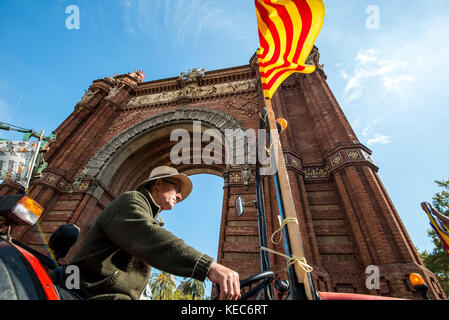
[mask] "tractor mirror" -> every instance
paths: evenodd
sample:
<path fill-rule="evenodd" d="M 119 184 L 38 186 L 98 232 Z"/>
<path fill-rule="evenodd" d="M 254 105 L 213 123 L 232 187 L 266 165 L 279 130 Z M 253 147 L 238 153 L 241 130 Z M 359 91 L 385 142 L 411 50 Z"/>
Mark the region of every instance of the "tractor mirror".
<path fill-rule="evenodd" d="M 240 216 L 244 213 L 244 206 L 243 201 L 241 196 L 238 196 L 235 201 L 235 208 L 237 216 L 241 217 Z"/>

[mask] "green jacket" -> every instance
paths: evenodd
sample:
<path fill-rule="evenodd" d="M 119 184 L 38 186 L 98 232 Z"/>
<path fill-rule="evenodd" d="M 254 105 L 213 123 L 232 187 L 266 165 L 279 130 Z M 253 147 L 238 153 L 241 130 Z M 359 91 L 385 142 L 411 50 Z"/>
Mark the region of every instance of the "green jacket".
<path fill-rule="evenodd" d="M 125 192 L 116 198 L 99 216 L 88 232 L 80 250 L 73 259 L 72 264 L 79 267 L 81 280 L 79 294 L 84 298 L 109 299 L 138 299 L 148 282 L 152 266 L 156 268 L 178 276 L 189 277 L 202 281 L 206 278 L 213 259 L 189 246 L 182 240 L 160 226 L 154 219 L 160 210 L 147 189 L 142 188 L 135 191 Z"/>

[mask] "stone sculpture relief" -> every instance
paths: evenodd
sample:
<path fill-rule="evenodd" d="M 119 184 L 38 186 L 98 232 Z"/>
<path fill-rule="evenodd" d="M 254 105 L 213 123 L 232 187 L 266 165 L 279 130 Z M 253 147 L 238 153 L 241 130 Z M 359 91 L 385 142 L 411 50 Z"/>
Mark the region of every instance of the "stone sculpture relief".
<path fill-rule="evenodd" d="M 255 91 L 257 87 L 257 80 L 253 79 L 249 80 L 245 80 L 233 82 L 229 82 L 215 85 L 203 86 L 198 86 L 194 84 L 189 85 L 179 90 L 141 96 L 132 98 L 128 104 L 129 107 L 134 107 L 153 104 L 170 102 L 185 98 L 196 98 L 224 94 L 251 91 Z"/>

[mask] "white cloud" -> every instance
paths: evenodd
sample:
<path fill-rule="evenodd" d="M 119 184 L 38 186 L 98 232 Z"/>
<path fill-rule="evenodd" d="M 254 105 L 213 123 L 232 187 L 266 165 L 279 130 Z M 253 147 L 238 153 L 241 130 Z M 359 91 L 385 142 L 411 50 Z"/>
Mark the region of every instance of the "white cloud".
<path fill-rule="evenodd" d="M 388 144 L 392 142 L 392 140 L 391 136 L 387 136 L 383 134 L 377 133 L 372 133 L 369 131 L 373 131 L 373 125 L 375 128 L 377 123 L 378 125 L 381 121 L 378 119 L 377 119 L 370 121 L 369 125 L 360 125 L 360 123 L 357 119 L 357 126 L 360 130 L 357 130 L 358 134 L 365 141 L 367 145 L 382 144 Z"/>
<path fill-rule="evenodd" d="M 360 120 L 355 120 L 355 121 L 351 123 L 352 128 L 355 129 L 359 128 L 360 126 Z"/>
<path fill-rule="evenodd" d="M 414 81 L 414 77 L 410 75 L 406 74 L 401 74 L 401 75 L 394 77 L 390 77 L 386 76 L 383 80 L 384 86 L 388 89 L 396 90 L 400 90 L 400 89 L 404 83 L 408 82 L 412 82 Z"/>
<path fill-rule="evenodd" d="M 414 77 L 406 73 L 397 74 L 407 67 L 408 62 L 391 56 L 386 57 L 381 51 L 372 48 L 365 50 L 360 50 L 357 54 L 355 67 L 354 71 L 350 74 L 345 70 L 340 70 L 340 76 L 347 81 L 343 99 L 347 104 L 362 97 L 364 92 L 365 87 L 369 86 L 372 90 L 376 85 L 382 84 L 381 88 L 375 87 L 381 90 L 399 90 L 405 84 L 413 81 Z"/>
<path fill-rule="evenodd" d="M 360 91 L 355 91 L 353 92 L 347 96 L 344 97 L 345 102 L 348 103 L 352 102 L 352 101 L 356 100 L 362 96 L 362 92 Z"/>
<path fill-rule="evenodd" d="M 124 6 L 123 18 L 127 32 L 133 35 L 140 34 L 154 36 L 164 40 L 172 39 L 178 44 L 182 44 L 187 41 L 191 41 L 195 42 L 199 40 L 200 36 L 209 31 L 214 32 L 229 33 L 234 37 L 240 38 L 245 37 L 245 29 L 247 34 L 255 31 L 246 25 L 252 21 L 247 17 L 242 15 L 235 11 L 229 12 L 224 8 L 222 3 L 216 0 L 179 0 L 175 1 L 171 0 L 123 0 L 123 8 Z"/>
<path fill-rule="evenodd" d="M 370 128 L 370 126 L 368 126 L 363 130 L 362 135 L 362 136 L 366 137 L 368 135 L 368 131 Z"/>
<path fill-rule="evenodd" d="M 449 44 L 447 40 L 449 33 L 446 14 L 441 12 L 418 19 L 414 25 L 417 28 L 405 28 L 399 24 L 388 29 L 383 27 L 378 31 L 371 34 L 371 38 L 363 42 L 364 48 L 359 50 L 352 58 L 337 66 L 344 88 L 340 100 L 345 103 L 369 103 L 375 105 L 379 109 L 387 106 L 402 110 L 410 108 L 419 101 L 423 103 L 431 96 L 433 100 L 446 101 L 447 91 L 437 90 L 440 86 L 449 81 L 449 75 L 447 71 L 449 67 Z M 443 103 L 439 104 L 443 109 Z"/>
<path fill-rule="evenodd" d="M 390 136 L 386 136 L 381 134 L 376 133 L 374 136 L 374 138 L 368 140 L 367 143 L 368 145 L 379 144 L 388 144 L 392 141 Z"/>

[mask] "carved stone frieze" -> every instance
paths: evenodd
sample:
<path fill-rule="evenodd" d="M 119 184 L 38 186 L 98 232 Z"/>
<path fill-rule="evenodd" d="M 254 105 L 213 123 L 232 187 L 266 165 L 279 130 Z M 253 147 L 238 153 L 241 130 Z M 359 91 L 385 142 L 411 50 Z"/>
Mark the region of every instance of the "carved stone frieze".
<path fill-rule="evenodd" d="M 304 171 L 306 180 L 307 179 L 311 179 L 328 178 L 329 174 L 329 170 L 328 166 L 324 166 L 326 167 L 315 167 L 305 168 Z"/>
<path fill-rule="evenodd" d="M 225 100 L 224 105 L 229 109 L 233 109 L 239 112 L 240 114 L 248 116 L 252 116 L 258 113 L 256 99 L 259 94 L 256 95 L 256 96 L 245 99 L 245 97 L 244 96 L 240 97 L 239 101 L 238 101 L 234 99 L 229 99 Z M 240 101 L 243 99 L 245 101 Z"/>
<path fill-rule="evenodd" d="M 73 183 L 69 183 L 63 179 L 61 179 L 60 184 L 59 182 L 58 186 L 62 191 L 69 192 L 86 192 L 88 189 L 90 185 L 90 182 L 88 181 L 81 181 L 83 182 L 77 184 Z"/>
<path fill-rule="evenodd" d="M 181 102 L 187 99 L 204 98 L 211 98 L 215 96 L 237 93 L 252 92 L 257 89 L 257 79 L 251 79 L 249 80 L 244 80 L 232 82 L 228 82 L 214 85 L 203 86 L 199 86 L 195 84 L 190 84 L 181 89 L 177 90 L 158 93 L 134 97 L 128 102 L 128 107 L 136 107 L 175 102 Z"/>
<path fill-rule="evenodd" d="M 329 169 L 329 174 L 336 170 L 338 170 L 348 164 L 357 164 L 368 163 L 375 166 L 375 164 L 370 154 L 366 151 L 365 151 L 363 146 L 357 148 L 346 146 L 344 146 L 333 152 L 326 158 L 326 163 Z M 373 169 L 377 170 L 377 166 Z"/>
<path fill-rule="evenodd" d="M 248 182 L 255 181 L 255 173 L 252 169 L 251 172 L 248 171 L 242 174 L 242 171 L 233 171 L 229 172 L 229 180 L 228 182 L 232 184 L 238 183 L 242 183 L 247 184 Z"/>
<path fill-rule="evenodd" d="M 62 192 L 86 192 L 90 185 L 90 181 L 80 181 L 72 183 L 68 182 L 62 175 L 52 172 L 46 173 L 46 175 L 39 179 L 36 179 L 36 181 L 41 181 L 48 185 L 52 185 Z"/>
<path fill-rule="evenodd" d="M 369 163 L 374 164 L 370 155 L 361 148 L 359 149 L 347 148 L 349 149 L 343 148 L 343 150 L 340 149 L 338 152 L 332 153 L 327 158 L 325 162 L 326 164 L 325 166 L 321 167 L 316 166 L 312 167 L 304 167 L 304 175 L 306 179 L 316 179 L 329 178 L 332 172 L 342 167 L 346 164 L 351 163 L 360 163 L 366 161 L 371 162 Z"/>

